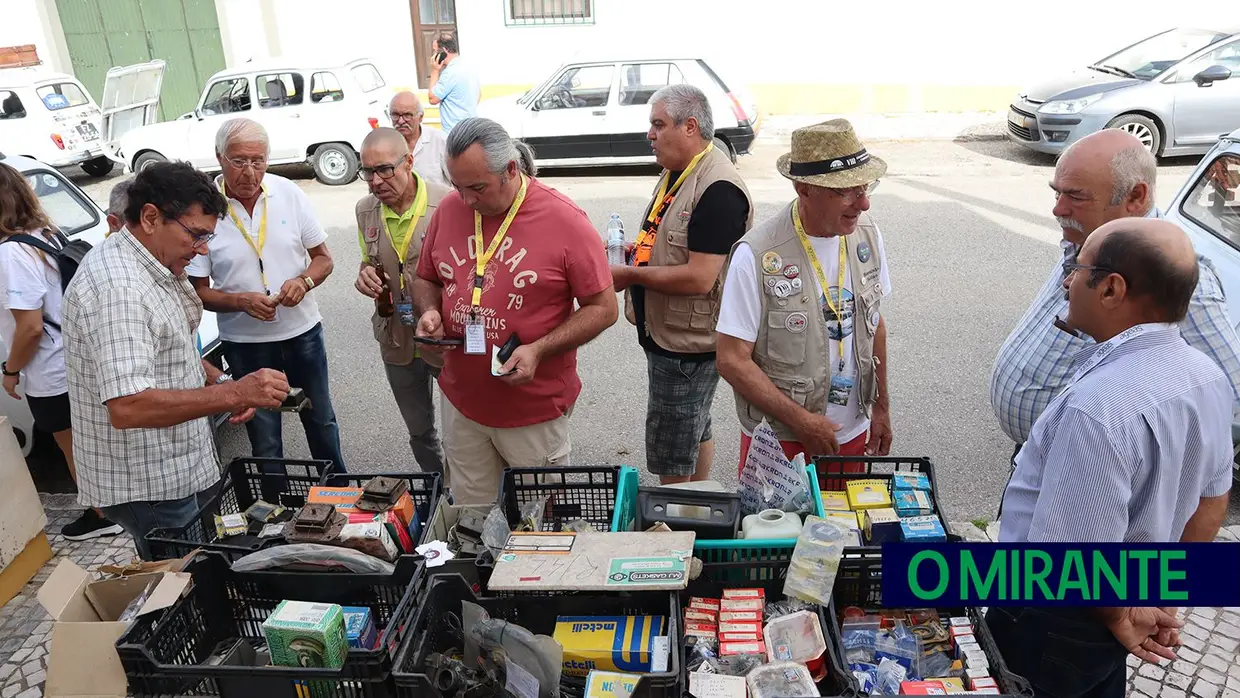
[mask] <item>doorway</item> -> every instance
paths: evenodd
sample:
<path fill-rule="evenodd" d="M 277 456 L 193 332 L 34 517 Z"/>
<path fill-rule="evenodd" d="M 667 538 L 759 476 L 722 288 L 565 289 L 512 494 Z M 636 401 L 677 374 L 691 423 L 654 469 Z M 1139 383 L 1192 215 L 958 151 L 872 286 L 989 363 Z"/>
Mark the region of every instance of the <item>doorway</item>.
<path fill-rule="evenodd" d="M 455 0 L 410 0 L 410 5 L 413 27 L 418 88 L 427 89 L 429 82 L 429 60 L 434 40 L 439 33 L 446 31 L 456 32 Z"/>

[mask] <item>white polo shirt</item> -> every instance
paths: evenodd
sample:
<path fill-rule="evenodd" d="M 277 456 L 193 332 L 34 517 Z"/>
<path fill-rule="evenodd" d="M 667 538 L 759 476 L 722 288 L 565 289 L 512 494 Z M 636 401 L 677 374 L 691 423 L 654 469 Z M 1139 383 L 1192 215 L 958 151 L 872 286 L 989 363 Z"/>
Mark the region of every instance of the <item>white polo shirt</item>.
<path fill-rule="evenodd" d="M 413 169 L 425 179 L 450 189 L 452 185 L 446 169 L 446 157 L 447 151 L 446 140 L 447 136 L 442 130 L 428 127 L 423 124 L 419 138 L 413 149 Z"/>
<path fill-rule="evenodd" d="M 318 221 L 308 198 L 302 190 L 286 178 L 266 173 L 261 181 L 266 189 L 266 197 L 260 195 L 252 218 L 236 198 L 228 197 L 232 211 L 247 229 L 252 240 L 257 244 L 265 206 L 269 206 L 265 243 L 262 249 L 262 258 L 270 293 L 277 294 L 286 280 L 301 277 L 311 261 L 307 250 L 326 242 L 328 236 Z M 190 277 L 210 277 L 214 288 L 227 293 L 264 292 L 258 257 L 229 214 L 225 213 L 216 226 L 216 235 L 209 244 L 209 253 L 195 257 L 186 271 Z M 296 307 L 279 306 L 275 321 L 263 322 L 243 312 L 217 313 L 220 339 L 241 343 L 274 342 L 294 338 L 312 329 L 322 319 L 312 290 Z M 222 182 L 222 176 L 216 176 L 216 186 Z"/>

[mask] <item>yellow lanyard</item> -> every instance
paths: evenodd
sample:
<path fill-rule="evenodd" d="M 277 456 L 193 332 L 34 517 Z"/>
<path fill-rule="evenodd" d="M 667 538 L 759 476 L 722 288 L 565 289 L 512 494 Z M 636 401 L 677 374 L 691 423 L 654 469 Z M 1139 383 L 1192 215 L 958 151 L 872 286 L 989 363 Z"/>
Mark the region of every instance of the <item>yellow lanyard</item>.
<path fill-rule="evenodd" d="M 416 228 L 420 220 L 426 213 L 428 206 L 427 192 L 421 178 L 415 171 L 414 176 L 417 189 L 414 202 L 412 203 L 413 215 L 403 248 L 398 247 L 394 237 L 389 229 L 386 216 L 380 215 L 384 231 L 397 256 L 399 264 L 398 269 L 400 280 L 400 288 L 403 293 L 405 287 L 404 266 L 409 247 L 416 233 Z"/>
<path fill-rule="evenodd" d="M 481 308 L 481 299 L 486 267 L 498 249 L 526 196 L 528 183 L 526 176 L 522 174 L 522 181 L 520 189 L 498 230 L 484 254 L 482 248 L 484 243 L 482 231 L 482 215 L 475 210 L 475 230 L 474 235 L 476 259 L 476 270 L 472 295 L 472 306 L 475 312 Z"/>
<path fill-rule="evenodd" d="M 224 184 L 221 180 L 220 190 L 228 202 L 228 212 L 234 224 L 241 233 L 243 237 L 257 256 L 262 284 L 266 293 L 270 296 L 270 290 L 268 286 L 262 256 L 262 252 L 265 246 L 267 227 L 267 215 L 268 211 L 267 190 L 265 185 L 261 185 L 262 195 L 263 213 L 259 227 L 257 244 L 250 234 L 248 229 L 239 218 L 225 192 Z"/>
<path fill-rule="evenodd" d="M 654 223 L 663 204 L 665 197 L 673 197 L 690 174 L 695 168 L 703 157 L 713 149 L 713 141 L 692 159 L 690 163 L 673 184 L 670 191 L 667 190 L 668 176 L 667 171 L 662 176 L 659 190 L 654 197 L 650 212 L 647 219 L 648 223 Z"/>
<path fill-rule="evenodd" d="M 792 215 L 794 226 L 801 244 L 816 274 L 828 306 L 832 311 L 842 327 L 844 319 L 842 314 L 847 258 L 847 237 L 839 236 L 838 280 L 839 308 L 833 303 L 825 273 L 805 231 L 798 210 L 798 202 L 794 201 L 792 208 Z M 844 345 L 842 329 L 838 342 L 839 358 L 839 373 L 844 371 Z"/>

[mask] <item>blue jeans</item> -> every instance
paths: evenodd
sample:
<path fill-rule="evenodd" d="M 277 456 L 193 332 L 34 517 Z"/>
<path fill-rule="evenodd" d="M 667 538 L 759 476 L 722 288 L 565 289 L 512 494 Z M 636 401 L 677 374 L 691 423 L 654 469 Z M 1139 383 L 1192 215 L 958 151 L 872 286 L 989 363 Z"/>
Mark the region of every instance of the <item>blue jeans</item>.
<path fill-rule="evenodd" d="M 186 526 L 204 505 L 209 501 L 215 492 L 217 486 L 212 486 L 196 494 L 175 500 L 131 502 L 99 508 L 104 517 L 118 524 L 133 537 L 139 557 L 144 560 L 152 560 L 152 555 L 145 536 L 153 530 L 159 528 L 172 528 Z"/>
<path fill-rule="evenodd" d="M 328 376 L 328 364 L 322 324 L 320 323 L 301 335 L 284 341 L 256 343 L 221 342 L 232 375 L 238 379 L 263 367 L 285 372 L 291 387 L 301 387 L 312 406 L 299 413 L 305 432 L 312 459 L 333 461 L 332 473 L 346 472 L 340 444 L 339 430 L 331 401 Z M 259 410 L 253 419 L 246 424 L 253 455 L 259 457 L 283 458 L 282 427 L 282 413 L 274 410 Z"/>

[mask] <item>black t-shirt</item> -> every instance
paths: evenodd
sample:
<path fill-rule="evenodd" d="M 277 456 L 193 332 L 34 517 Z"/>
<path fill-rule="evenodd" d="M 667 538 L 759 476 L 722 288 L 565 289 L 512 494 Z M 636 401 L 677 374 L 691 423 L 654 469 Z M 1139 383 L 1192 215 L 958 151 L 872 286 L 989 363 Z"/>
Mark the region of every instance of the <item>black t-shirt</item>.
<path fill-rule="evenodd" d="M 707 187 L 692 212 L 687 231 L 687 247 L 692 252 L 722 255 L 726 256 L 732 247 L 745 233 L 745 224 L 749 214 L 749 202 L 738 186 L 726 181 L 718 181 Z M 644 286 L 632 286 L 631 292 L 640 346 L 647 351 L 669 357 L 702 360 L 715 358 L 715 353 L 688 354 L 669 351 L 657 345 L 645 330 Z M 674 182 L 681 172 L 669 172 L 668 181 Z"/>

